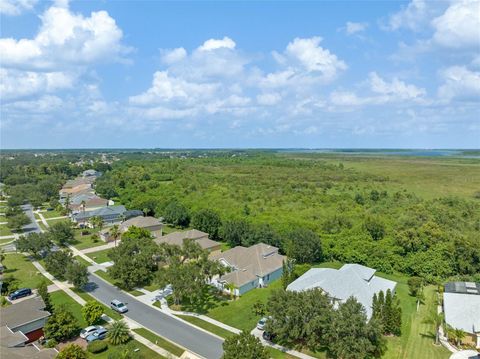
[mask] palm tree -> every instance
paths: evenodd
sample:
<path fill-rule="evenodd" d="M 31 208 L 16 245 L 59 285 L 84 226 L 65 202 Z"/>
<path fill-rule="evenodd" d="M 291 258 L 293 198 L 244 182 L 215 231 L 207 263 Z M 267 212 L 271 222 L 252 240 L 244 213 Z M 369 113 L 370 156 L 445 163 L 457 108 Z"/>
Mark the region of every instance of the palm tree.
<path fill-rule="evenodd" d="M 116 224 L 112 226 L 109 232 L 111 237 L 113 237 L 113 238 L 115 242 L 115 248 L 117 243 L 116 240 L 120 237 L 121 233 L 117 224 Z"/>
<path fill-rule="evenodd" d="M 123 320 L 119 320 L 112 323 L 109 329 L 107 336 L 108 339 L 111 344 L 116 345 L 127 343 L 130 338 L 129 329 L 127 325 Z"/>
<path fill-rule="evenodd" d="M 82 200 L 80 204 L 81 206 L 82 212 L 85 213 L 85 210 L 86 204 L 85 200 Z"/>
<path fill-rule="evenodd" d="M 461 329 L 456 329 L 456 328 L 452 330 L 453 337 L 457 346 L 460 346 L 462 342 L 462 341 L 465 337 L 466 336 L 465 332 Z"/>
<path fill-rule="evenodd" d="M 433 312 L 424 322 L 428 324 L 433 324 L 435 328 L 436 331 L 435 342 L 436 345 L 439 345 L 440 328 L 443 323 L 444 318 L 443 313 Z"/>

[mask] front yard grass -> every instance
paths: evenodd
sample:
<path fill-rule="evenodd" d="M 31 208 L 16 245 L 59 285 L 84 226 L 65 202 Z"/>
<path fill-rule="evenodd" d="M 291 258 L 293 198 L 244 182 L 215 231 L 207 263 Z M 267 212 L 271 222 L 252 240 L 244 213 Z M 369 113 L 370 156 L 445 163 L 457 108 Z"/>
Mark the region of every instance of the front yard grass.
<path fill-rule="evenodd" d="M 266 304 L 270 295 L 273 290 L 281 288 L 281 280 L 276 280 L 267 287 L 265 288 L 256 288 L 244 294 L 236 300 L 221 303 L 220 305 L 208 311 L 206 315 L 221 322 L 236 328 L 250 332 L 255 326 L 258 321 L 261 317 L 255 314 L 253 310 L 253 307 L 256 302 L 260 302 Z"/>
<path fill-rule="evenodd" d="M 43 276 L 31 262 L 28 257 L 21 254 L 13 253 L 7 253 L 3 262 L 2 263 L 6 268 L 4 271 L 4 276 L 12 276 L 17 279 L 19 288 L 25 287 L 30 288 L 37 288 L 42 281 L 47 281 L 48 285 L 53 283 Z"/>
<path fill-rule="evenodd" d="M 97 263 L 99 263 L 110 262 L 111 260 L 108 256 L 112 249 L 109 248 L 109 249 L 102 250 L 94 252 L 89 253 L 85 254 Z"/>
<path fill-rule="evenodd" d="M 80 250 L 107 244 L 95 235 L 100 231 L 100 228 L 95 228 L 93 229 L 74 229 L 75 237 L 75 241 L 71 243 L 74 247 Z M 87 231 L 90 233 L 86 235 L 82 235 L 82 231 Z"/>
<path fill-rule="evenodd" d="M 97 300 L 87 292 L 84 291 L 79 289 L 73 288 L 72 289 L 73 291 L 83 299 L 88 302 L 89 301 L 95 301 L 99 303 L 104 309 L 104 314 L 105 314 L 115 320 L 120 320 L 124 317 L 123 316 Z"/>
<path fill-rule="evenodd" d="M 82 306 L 78 303 L 66 293 L 62 289 L 54 292 L 50 293 L 51 302 L 55 309 L 63 305 L 65 309 L 72 313 L 77 320 L 80 327 L 80 329 L 88 326 L 82 315 Z"/>
<path fill-rule="evenodd" d="M 226 338 L 235 334 L 235 333 L 229 331 L 213 324 L 196 317 L 183 315 L 175 315 L 178 317 L 194 325 L 204 329 L 223 338 Z"/>
<path fill-rule="evenodd" d="M 154 359 L 167 359 L 156 352 L 150 349 L 141 343 L 133 339 L 131 339 L 128 343 L 121 345 L 115 346 L 111 344 L 108 344 L 108 349 L 103 352 L 94 354 L 89 352 L 89 357 L 93 359 L 108 359 L 112 357 L 113 353 L 117 353 L 119 358 L 122 352 L 127 348 L 134 350 L 138 349 L 139 357 L 143 358 Z"/>
<path fill-rule="evenodd" d="M 132 289 L 134 290 L 127 290 L 122 288 L 121 285 L 106 272 L 102 270 L 98 270 L 94 272 L 94 273 L 111 284 L 124 290 L 132 295 L 136 297 L 139 296 L 144 295 L 144 293 L 138 290 Z"/>
<path fill-rule="evenodd" d="M 76 261 L 82 264 L 87 267 L 92 265 L 92 264 L 80 256 L 77 256 L 73 257 Z"/>
<path fill-rule="evenodd" d="M 151 342 L 179 357 L 183 354 L 185 350 L 181 348 L 167 340 L 166 340 L 150 331 L 144 328 L 138 328 L 132 330 L 147 339 Z"/>
<path fill-rule="evenodd" d="M 57 219 L 46 219 L 47 222 L 49 226 L 51 226 L 56 223 L 62 222 L 66 222 L 70 224 L 71 224 L 71 221 L 67 218 L 61 218 Z"/>
<path fill-rule="evenodd" d="M 47 219 L 52 218 L 65 216 L 63 214 L 55 210 L 51 210 L 53 211 L 42 211 L 41 213 L 44 218 Z"/>
<path fill-rule="evenodd" d="M 5 225 L 1 224 L 3 225 L 0 225 L 0 236 L 6 236 L 11 235 L 13 234 L 9 228 Z"/>

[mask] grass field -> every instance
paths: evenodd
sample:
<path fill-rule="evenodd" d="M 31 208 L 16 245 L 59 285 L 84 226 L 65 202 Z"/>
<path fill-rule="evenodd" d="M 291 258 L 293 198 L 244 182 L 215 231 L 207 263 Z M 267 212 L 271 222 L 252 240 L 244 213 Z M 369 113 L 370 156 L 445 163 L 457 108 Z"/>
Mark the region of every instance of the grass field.
<path fill-rule="evenodd" d="M 14 238 L 12 237 L 10 238 L 6 238 L 0 239 L 0 245 L 2 245 L 10 242 L 14 240 Z"/>
<path fill-rule="evenodd" d="M 112 260 L 108 257 L 108 253 L 113 249 L 108 249 L 104 250 L 93 252 L 86 254 L 89 257 L 98 263 L 102 263 L 111 261 Z"/>
<path fill-rule="evenodd" d="M 110 317 L 116 320 L 119 320 L 123 318 L 123 316 L 117 312 L 114 311 L 110 308 L 102 303 L 99 302 L 102 306 L 104 309 L 104 313 Z M 86 301 L 96 301 L 98 302 L 95 298 L 86 292 L 78 289 L 72 288 L 73 291 Z"/>
<path fill-rule="evenodd" d="M 37 270 L 27 257 L 26 257 L 21 254 L 10 253 L 5 255 L 5 259 L 2 264 L 7 268 L 4 271 L 4 275 L 12 276 L 18 280 L 18 287 L 37 288 L 42 281 L 46 281 L 48 284 L 52 284 L 52 282 L 46 278 L 39 272 Z"/>
<path fill-rule="evenodd" d="M 5 225 L 1 224 L 3 225 L 0 225 L 0 236 L 6 236 L 11 235 L 13 234 L 9 228 Z"/>
<path fill-rule="evenodd" d="M 51 293 L 50 294 L 51 301 L 54 307 L 58 307 L 63 305 L 68 311 L 72 313 L 77 320 L 81 329 L 85 327 L 88 326 L 83 318 L 81 310 L 82 310 L 82 306 L 73 299 L 66 293 L 62 290 L 59 290 Z"/>
<path fill-rule="evenodd" d="M 150 341 L 155 344 L 175 355 L 179 357 L 183 354 L 185 350 L 166 340 L 162 338 L 148 330 L 144 328 L 137 328 L 139 329 L 134 329 L 132 330 Z"/>
<path fill-rule="evenodd" d="M 75 248 L 79 249 L 79 250 L 92 247 L 99 246 L 106 244 L 106 243 L 99 238 L 95 238 L 94 234 L 96 234 L 100 231 L 99 227 L 94 229 L 89 229 L 87 230 L 91 233 L 87 235 L 84 235 L 81 234 L 83 230 L 81 229 L 76 229 L 74 230 L 75 234 L 75 240 L 72 244 Z"/>
<path fill-rule="evenodd" d="M 63 214 L 55 210 L 51 210 L 53 211 L 43 211 L 41 212 L 42 216 L 46 219 L 58 217 L 64 216 Z"/>
<path fill-rule="evenodd" d="M 472 198 L 475 192 L 480 190 L 480 177 L 479 160 L 473 159 L 436 158 L 400 157 L 390 156 L 386 157 L 348 156 L 319 156 L 314 157 L 324 159 L 328 162 L 337 164 L 341 162 L 347 168 L 352 168 L 362 172 L 390 178 L 389 187 L 399 190 L 406 189 L 424 198 L 429 199 L 450 195 L 454 195 L 466 198 Z"/>
<path fill-rule="evenodd" d="M 75 256 L 74 259 L 80 263 L 88 267 L 89 265 L 90 267 L 91 263 L 87 261 L 80 256 Z"/>
<path fill-rule="evenodd" d="M 89 357 L 93 359 L 108 359 L 112 358 L 112 353 L 117 353 L 119 354 L 114 358 L 118 358 L 122 357 L 122 352 L 127 348 L 133 349 L 131 350 L 136 352 L 137 348 L 141 358 L 150 359 L 166 359 L 166 358 L 155 352 L 147 347 L 141 343 L 137 341 L 132 339 L 127 344 L 121 345 L 116 346 L 109 344 L 107 350 L 103 352 L 95 354 L 89 353 Z"/>
<path fill-rule="evenodd" d="M 199 318 L 190 316 L 182 315 L 178 315 L 176 316 L 194 325 L 204 329 L 219 336 L 223 338 L 226 338 L 232 335 L 234 335 L 235 334 L 231 332 L 215 325 L 209 322 L 203 320 Z"/>
<path fill-rule="evenodd" d="M 69 219 L 61 218 L 59 219 L 46 219 L 47 222 L 49 226 L 51 226 L 56 223 L 63 222 L 71 223 Z"/>

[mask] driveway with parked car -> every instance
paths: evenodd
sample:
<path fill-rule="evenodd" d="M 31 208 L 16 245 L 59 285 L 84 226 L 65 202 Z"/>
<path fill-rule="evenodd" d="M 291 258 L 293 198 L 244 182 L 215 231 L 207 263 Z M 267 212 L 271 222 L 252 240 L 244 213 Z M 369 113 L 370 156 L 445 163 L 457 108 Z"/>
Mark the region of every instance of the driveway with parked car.
<path fill-rule="evenodd" d="M 143 326 L 173 342 L 182 346 L 192 352 L 209 359 L 219 359 L 223 353 L 222 345 L 224 340 L 209 334 L 169 315 L 165 314 L 151 306 L 145 304 L 132 297 L 105 281 L 94 275 L 89 274 L 89 283 L 86 288 L 89 293 L 98 300 L 109 307 L 114 298 L 128 306 L 128 312 L 123 316 L 130 318 Z"/>

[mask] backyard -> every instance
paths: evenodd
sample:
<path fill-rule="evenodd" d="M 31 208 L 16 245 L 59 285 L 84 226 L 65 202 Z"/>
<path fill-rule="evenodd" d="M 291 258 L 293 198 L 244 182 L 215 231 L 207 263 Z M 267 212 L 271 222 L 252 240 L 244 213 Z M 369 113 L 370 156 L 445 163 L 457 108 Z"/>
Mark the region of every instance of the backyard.
<path fill-rule="evenodd" d="M 98 236 L 98 232 L 100 231 L 100 228 L 96 228 L 92 229 L 74 229 L 75 236 L 75 240 L 72 244 L 74 247 L 80 250 L 87 248 L 98 246 L 106 244 L 105 242 L 101 240 Z M 83 236 L 82 233 L 86 233 Z"/>

